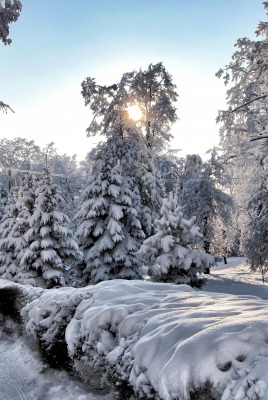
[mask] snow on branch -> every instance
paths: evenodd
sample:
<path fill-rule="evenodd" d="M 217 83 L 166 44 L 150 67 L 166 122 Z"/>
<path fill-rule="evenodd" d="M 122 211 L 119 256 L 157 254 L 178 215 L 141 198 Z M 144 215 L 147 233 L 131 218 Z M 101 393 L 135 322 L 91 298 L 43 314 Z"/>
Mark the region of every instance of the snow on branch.
<path fill-rule="evenodd" d="M 230 112 L 231 113 L 233 113 L 246 106 L 258 100 L 266 98 L 268 95 L 266 95 L 268 94 L 257 97 L 256 98 L 249 101 L 240 106 L 236 107 L 235 109 Z"/>
<path fill-rule="evenodd" d="M 250 143 L 251 142 L 264 139 L 268 139 L 268 136 L 266 135 L 264 136 L 260 136 L 253 138 L 250 139 Z"/>

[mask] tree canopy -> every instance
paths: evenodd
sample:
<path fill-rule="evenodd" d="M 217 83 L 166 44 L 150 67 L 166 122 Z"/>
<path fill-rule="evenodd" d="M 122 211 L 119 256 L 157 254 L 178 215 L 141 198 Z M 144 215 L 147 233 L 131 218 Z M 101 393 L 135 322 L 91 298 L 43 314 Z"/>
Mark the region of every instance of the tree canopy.
<path fill-rule="evenodd" d="M 9 26 L 12 22 L 16 22 L 18 19 L 20 15 L 22 8 L 22 3 L 18 0 L 1 0 L 0 3 L 0 39 L 5 45 L 9 45 L 12 41 L 9 37 Z"/>
<path fill-rule="evenodd" d="M 88 135 L 92 136 L 98 133 L 102 135 L 108 136 L 112 126 L 116 120 L 127 122 L 126 112 L 129 105 L 137 104 L 141 111 L 141 118 L 136 124 L 143 138 L 144 145 L 148 148 L 157 151 L 163 150 L 170 141 L 172 137 L 171 130 L 171 126 L 177 119 L 175 104 L 178 96 L 175 85 L 172 80 L 172 76 L 167 72 L 162 62 L 153 65 L 151 63 L 146 70 L 141 70 L 124 73 L 119 83 L 117 83 L 107 86 L 103 86 L 96 84 L 95 79 L 90 77 L 86 78 L 82 83 L 82 94 L 86 106 L 89 106 L 93 114 L 93 118 L 87 130 Z"/>

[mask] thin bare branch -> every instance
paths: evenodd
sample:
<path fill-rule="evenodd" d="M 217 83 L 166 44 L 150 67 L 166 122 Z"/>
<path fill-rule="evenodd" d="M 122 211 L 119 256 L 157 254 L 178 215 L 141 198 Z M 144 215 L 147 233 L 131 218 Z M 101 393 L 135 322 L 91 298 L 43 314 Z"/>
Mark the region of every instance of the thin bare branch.
<path fill-rule="evenodd" d="M 12 111 L 14 113 L 16 112 L 8 105 L 1 101 L 0 102 L 0 110 L 6 113 L 7 113 L 7 111 L 8 109 Z"/>

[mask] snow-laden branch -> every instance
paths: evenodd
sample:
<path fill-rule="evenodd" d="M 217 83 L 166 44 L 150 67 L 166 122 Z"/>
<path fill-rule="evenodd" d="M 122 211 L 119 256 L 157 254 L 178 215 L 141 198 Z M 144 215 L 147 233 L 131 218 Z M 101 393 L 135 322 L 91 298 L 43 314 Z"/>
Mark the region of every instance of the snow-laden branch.
<path fill-rule="evenodd" d="M 240 106 L 235 108 L 235 109 L 230 112 L 233 113 L 246 106 L 256 101 L 267 97 L 268 95 L 266 94 L 267 95 L 263 95 L 249 101 Z"/>
<path fill-rule="evenodd" d="M 268 137 L 266 134 L 265 136 L 261 136 L 255 137 L 250 139 L 250 143 L 251 142 L 264 139 L 268 139 Z"/>

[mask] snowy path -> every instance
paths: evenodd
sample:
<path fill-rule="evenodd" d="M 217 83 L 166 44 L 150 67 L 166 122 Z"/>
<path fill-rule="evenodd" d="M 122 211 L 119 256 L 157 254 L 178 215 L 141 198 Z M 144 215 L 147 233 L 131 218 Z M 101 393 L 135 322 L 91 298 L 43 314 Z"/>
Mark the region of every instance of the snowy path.
<path fill-rule="evenodd" d="M 19 338 L 14 341 L 10 340 L 7 336 L 0 331 L 0 400 L 94 400 L 113 400 L 112 395 L 105 395 L 90 393 L 89 388 L 78 380 L 68 374 L 67 372 L 54 370 L 49 368 L 45 368 L 43 364 L 39 358 L 38 353 L 29 347 L 23 338 Z"/>
<path fill-rule="evenodd" d="M 0 389 L 1 387 L 0 398 L 2 400 L 31 400 L 32 398 L 30 394 L 27 389 L 28 372 L 22 363 L 20 359 L 12 360 L 1 353 L 0 368 Z"/>
<path fill-rule="evenodd" d="M 268 284 L 266 281 L 263 285 L 260 272 L 251 272 L 248 265 L 246 265 L 244 257 L 230 257 L 226 265 L 221 262 L 216 267 L 212 267 L 211 274 L 207 276 L 208 280 L 207 284 L 203 288 L 202 290 L 210 292 L 225 293 L 239 295 L 250 295 L 260 297 L 261 299 L 268 300 Z"/>

